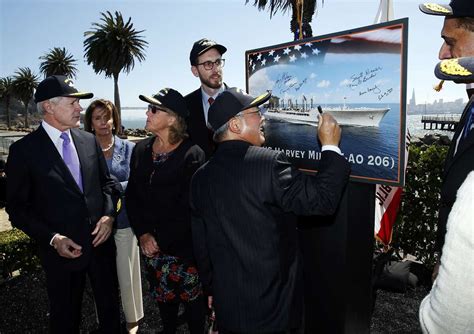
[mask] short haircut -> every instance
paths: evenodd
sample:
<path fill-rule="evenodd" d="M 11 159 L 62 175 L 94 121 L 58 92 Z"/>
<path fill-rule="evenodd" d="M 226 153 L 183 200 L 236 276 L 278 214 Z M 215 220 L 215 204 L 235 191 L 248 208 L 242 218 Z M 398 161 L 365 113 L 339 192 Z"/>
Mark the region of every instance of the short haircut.
<path fill-rule="evenodd" d="M 106 111 L 108 115 L 112 118 L 113 122 L 113 127 L 112 132 L 114 135 L 118 132 L 118 128 L 119 118 L 118 111 L 115 105 L 111 101 L 103 99 L 99 99 L 92 102 L 88 107 L 85 114 L 84 121 L 84 130 L 88 132 L 93 132 L 92 125 L 92 114 L 95 109 L 102 109 Z"/>
<path fill-rule="evenodd" d="M 227 132 L 229 128 L 229 121 L 227 122 L 216 130 L 213 135 L 213 141 L 217 143 L 219 143 L 223 141 L 227 135 Z"/>
<path fill-rule="evenodd" d="M 457 20 L 457 27 L 460 28 L 470 31 L 470 32 L 474 32 L 474 18 L 472 17 L 458 17 Z"/>
<path fill-rule="evenodd" d="M 57 104 L 61 101 L 62 97 L 53 97 L 51 99 L 39 102 L 36 103 L 37 109 L 39 112 L 44 114 L 46 111 L 43 106 L 43 104 L 44 102 L 49 101 L 50 103 Z"/>

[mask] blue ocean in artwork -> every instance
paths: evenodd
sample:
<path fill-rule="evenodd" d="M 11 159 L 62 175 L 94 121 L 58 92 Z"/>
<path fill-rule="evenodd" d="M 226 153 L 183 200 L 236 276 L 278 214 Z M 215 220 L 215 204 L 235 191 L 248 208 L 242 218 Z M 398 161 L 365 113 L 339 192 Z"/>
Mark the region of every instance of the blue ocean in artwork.
<path fill-rule="evenodd" d="M 340 145 L 341 151 L 351 164 L 352 169 L 351 176 L 355 181 L 362 178 L 367 182 L 380 183 L 399 183 L 399 165 L 401 156 L 404 152 L 402 146 L 404 141 L 400 132 L 400 124 L 400 104 L 366 104 L 362 105 L 352 104 L 347 107 L 390 107 L 390 111 L 385 115 L 378 127 L 342 126 L 342 137 Z M 266 146 L 273 149 L 282 150 L 286 153 L 292 163 L 303 170 L 317 170 L 320 157 L 320 148 L 317 138 L 317 125 L 298 124 L 267 118 L 265 126 Z"/>

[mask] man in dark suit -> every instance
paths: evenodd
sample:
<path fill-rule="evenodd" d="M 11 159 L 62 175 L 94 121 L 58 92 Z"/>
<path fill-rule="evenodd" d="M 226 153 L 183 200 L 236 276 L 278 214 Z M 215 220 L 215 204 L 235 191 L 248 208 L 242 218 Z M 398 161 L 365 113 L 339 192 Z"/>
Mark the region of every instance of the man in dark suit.
<path fill-rule="evenodd" d="M 225 90 L 226 86 L 223 82 L 223 73 L 222 69 L 226 61 L 221 57 L 227 50 L 224 46 L 208 39 L 204 38 L 195 42 L 190 53 L 191 70 L 194 76 L 198 77 L 201 83 L 201 87 L 184 97 L 190 114 L 187 120 L 187 126 L 189 137 L 205 152 L 207 160 L 211 156 L 215 148 L 214 142 L 212 140 L 212 131 L 208 126 L 208 110 L 210 106 L 216 98 L 218 94 Z"/>
<path fill-rule="evenodd" d="M 42 265 L 45 271 L 48 295 L 50 302 L 50 332 L 55 333 L 79 333 L 82 298 L 86 275 L 88 275 L 94 294 L 101 333 L 117 333 L 120 329 L 120 317 L 115 265 L 115 247 L 111 233 L 115 214 L 116 184 L 110 177 L 103 153 L 92 134 L 79 130 L 81 106 L 78 99 L 91 98 L 94 94 L 78 92 L 70 79 L 60 75 L 48 77 L 40 83 L 35 94 L 35 101 L 44 118 L 38 129 L 13 144 L 10 148 L 6 171 L 8 177 L 7 192 L 7 209 L 12 225 L 22 230 L 37 242 Z"/>
<path fill-rule="evenodd" d="M 464 110 L 452 140 L 445 162 L 443 176 L 442 175 L 443 182 L 441 190 L 441 201 L 439 213 L 436 249 L 441 251 L 444 244 L 446 229 L 447 219 L 456 198 L 457 191 L 470 171 L 474 170 L 474 131 L 471 131 L 474 109 L 470 107 Z M 449 5 L 443 5 L 430 3 L 420 4 L 420 10 L 427 14 L 445 16 L 444 23 L 441 34 L 444 41 L 439 52 L 439 59 L 447 59 L 463 57 L 470 57 L 474 56 L 474 8 L 472 0 L 452 0 Z M 436 266 L 433 275 L 434 279 L 437 274 L 437 270 L 438 266 Z"/>
<path fill-rule="evenodd" d="M 349 175 L 349 164 L 342 155 L 338 146 L 341 130 L 332 116 L 324 114 L 319 118 L 318 135 L 322 145 L 322 155 L 318 174 L 307 175 L 294 168 L 283 153 L 260 147 L 266 139 L 262 130 L 264 119 L 258 107 L 271 97 L 268 93 L 255 98 L 234 87 L 220 94 L 209 110 L 209 122 L 215 132 L 214 139 L 219 145 L 213 157 L 194 174 L 191 186 L 191 203 L 193 210 L 193 240 L 199 273 L 206 291 L 212 297 L 220 333 L 273 333 L 294 330 L 301 326 L 303 301 L 303 289 L 301 261 L 298 248 L 296 224 L 297 215 L 334 215 Z"/>

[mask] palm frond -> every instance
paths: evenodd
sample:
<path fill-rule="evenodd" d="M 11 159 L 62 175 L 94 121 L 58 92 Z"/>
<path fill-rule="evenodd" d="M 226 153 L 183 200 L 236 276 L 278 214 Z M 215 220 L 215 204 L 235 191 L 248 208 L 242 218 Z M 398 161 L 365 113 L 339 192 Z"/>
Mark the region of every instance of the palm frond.
<path fill-rule="evenodd" d="M 76 65 L 77 61 L 70 53 L 69 55 L 67 51 L 64 47 L 62 48 L 56 47 L 49 50 L 49 52 L 38 58 L 43 61 L 40 65 L 40 71 L 46 77 L 53 75 L 63 75 L 75 78 L 77 71 Z"/>

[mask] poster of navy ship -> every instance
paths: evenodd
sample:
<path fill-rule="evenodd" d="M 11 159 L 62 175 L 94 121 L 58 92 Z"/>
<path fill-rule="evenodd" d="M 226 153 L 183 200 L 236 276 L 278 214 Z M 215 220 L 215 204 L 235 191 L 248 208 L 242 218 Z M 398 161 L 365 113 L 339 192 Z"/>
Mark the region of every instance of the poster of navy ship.
<path fill-rule="evenodd" d="M 352 166 L 351 179 L 356 181 L 397 186 L 404 186 L 406 131 L 406 83 L 408 19 L 402 19 L 384 23 L 302 40 L 246 51 L 246 80 L 247 90 L 253 97 L 270 90 L 273 96 L 264 107 L 266 148 L 285 152 L 292 163 L 300 169 L 309 173 L 316 172 L 321 155 L 317 136 L 318 116 L 319 112 L 327 112 L 334 116 L 342 128 L 341 151 Z"/>

